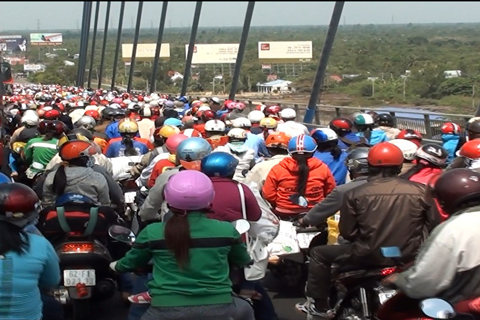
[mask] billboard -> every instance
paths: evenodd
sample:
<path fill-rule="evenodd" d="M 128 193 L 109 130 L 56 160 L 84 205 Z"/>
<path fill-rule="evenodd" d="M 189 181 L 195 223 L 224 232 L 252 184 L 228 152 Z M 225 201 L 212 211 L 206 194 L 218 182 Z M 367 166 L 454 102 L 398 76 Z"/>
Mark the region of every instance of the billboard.
<path fill-rule="evenodd" d="M 136 61 L 153 61 L 155 57 L 156 43 L 138 43 L 136 53 Z M 133 50 L 133 44 L 122 44 L 122 57 L 123 61 L 130 61 Z M 170 57 L 170 43 L 162 43 L 160 51 L 160 58 L 168 60 Z"/>
<path fill-rule="evenodd" d="M 51 46 L 62 45 L 63 43 L 63 38 L 62 33 L 33 33 L 31 34 L 30 35 L 30 44 L 32 45 Z"/>
<path fill-rule="evenodd" d="M 20 35 L 3 35 L 1 36 L 0 37 L 0 52 L 17 52 L 26 51 L 27 47 L 27 39 L 24 37 Z"/>
<path fill-rule="evenodd" d="M 24 68 L 23 68 L 25 72 L 32 72 L 45 71 L 46 67 L 45 65 L 39 64 L 24 64 Z"/>
<path fill-rule="evenodd" d="M 193 51 L 192 64 L 234 64 L 236 61 L 239 45 L 240 44 L 196 44 Z M 188 54 L 188 49 L 189 45 L 185 44 L 185 53 L 186 58 Z"/>
<path fill-rule="evenodd" d="M 313 54 L 312 45 L 312 41 L 262 41 L 258 43 L 258 59 L 264 61 L 275 62 L 279 63 L 300 62 L 307 62 L 311 61 Z"/>

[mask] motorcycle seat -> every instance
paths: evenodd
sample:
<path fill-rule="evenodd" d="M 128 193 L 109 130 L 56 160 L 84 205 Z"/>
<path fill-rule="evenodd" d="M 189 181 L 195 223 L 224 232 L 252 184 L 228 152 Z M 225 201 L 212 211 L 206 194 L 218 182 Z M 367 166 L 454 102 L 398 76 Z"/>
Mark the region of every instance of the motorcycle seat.
<path fill-rule="evenodd" d="M 390 266 L 386 266 L 380 267 L 382 266 L 348 265 L 338 265 L 334 264 L 332 267 L 332 273 L 340 278 L 353 277 L 367 275 L 372 275 L 383 274 L 385 270 L 389 269 L 389 273 L 391 271 L 390 269 L 395 267 Z"/>

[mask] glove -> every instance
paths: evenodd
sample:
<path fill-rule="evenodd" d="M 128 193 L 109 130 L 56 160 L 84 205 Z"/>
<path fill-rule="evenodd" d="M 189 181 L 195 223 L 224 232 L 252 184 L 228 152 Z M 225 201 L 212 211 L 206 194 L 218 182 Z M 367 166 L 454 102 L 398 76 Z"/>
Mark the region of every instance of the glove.
<path fill-rule="evenodd" d="M 118 261 L 114 261 L 110 263 L 109 266 L 112 270 L 116 272 L 116 265 Z"/>

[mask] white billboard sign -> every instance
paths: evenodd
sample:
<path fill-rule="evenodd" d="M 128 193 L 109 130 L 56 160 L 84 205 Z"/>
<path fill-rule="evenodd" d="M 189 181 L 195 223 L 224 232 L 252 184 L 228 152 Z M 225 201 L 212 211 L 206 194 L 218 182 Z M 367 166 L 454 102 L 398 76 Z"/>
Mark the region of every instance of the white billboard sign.
<path fill-rule="evenodd" d="M 305 61 L 309 61 L 313 58 L 312 41 L 262 41 L 258 43 L 258 56 L 259 60 L 282 60 L 289 61 L 287 60 Z"/>
<path fill-rule="evenodd" d="M 234 64 L 236 61 L 239 45 L 240 44 L 196 44 L 193 51 L 192 64 Z M 185 58 L 188 54 L 188 49 L 189 45 L 187 43 L 185 46 Z"/>
<path fill-rule="evenodd" d="M 43 71 L 46 69 L 46 66 L 41 64 L 24 64 L 24 71 L 30 72 L 34 72 Z"/>
<path fill-rule="evenodd" d="M 136 61 L 152 61 L 155 59 L 156 43 L 138 43 L 136 53 Z M 133 44 L 122 44 L 122 59 L 125 61 L 130 61 L 132 56 L 133 48 Z M 160 58 L 165 59 L 170 59 L 170 43 L 162 43 L 160 51 Z"/>

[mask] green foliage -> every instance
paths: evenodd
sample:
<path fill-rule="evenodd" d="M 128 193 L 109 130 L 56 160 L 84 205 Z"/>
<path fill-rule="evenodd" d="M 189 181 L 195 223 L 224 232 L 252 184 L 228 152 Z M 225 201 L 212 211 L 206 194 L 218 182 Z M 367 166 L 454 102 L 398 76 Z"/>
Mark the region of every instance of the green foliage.
<path fill-rule="evenodd" d="M 327 75 L 337 75 L 362 74 L 359 78 L 345 79 L 340 83 L 326 82 L 324 88 L 327 92 L 347 94 L 353 97 L 370 97 L 373 93 L 371 81 L 366 82 L 366 77 L 379 77 L 375 84 L 375 100 L 393 103 L 403 101 L 403 91 L 405 83 L 405 101 L 413 102 L 438 100 L 450 96 L 472 96 L 472 86 L 479 83 L 475 77 L 480 71 L 478 24 L 420 25 L 360 25 L 339 27 L 327 69 Z M 238 91 L 256 91 L 256 83 L 266 81 L 266 76 L 261 69 L 262 62 L 258 60 L 257 43 L 264 40 L 279 41 L 312 40 L 313 44 L 313 58 L 311 63 L 304 63 L 300 75 L 293 76 L 287 73 L 280 67 L 278 72 L 274 69 L 279 79 L 288 79 L 293 81 L 299 92 L 310 92 L 327 31 L 325 26 L 290 27 L 251 27 L 241 72 Z M 66 59 L 79 63 L 71 57 L 79 50 L 80 39 L 79 32 L 68 31 L 64 34 L 64 43 L 62 47 L 68 49 L 68 56 L 58 50 L 59 57 L 53 60 L 45 57 L 45 53 L 52 51 L 51 47 L 30 46 L 26 55 L 31 63 L 44 63 L 48 65 L 46 73 L 33 75 L 32 79 L 43 82 L 49 81 L 60 82 L 66 85 L 73 84 L 76 78 L 76 72 L 58 62 Z M 183 74 L 185 65 L 185 45 L 189 42 L 190 28 L 166 28 L 163 43 L 170 43 L 170 60 L 160 62 L 157 80 L 157 91 L 179 90 L 179 85 L 173 85 L 167 75 L 168 71 L 176 71 Z M 197 43 L 239 43 L 242 28 L 238 28 L 200 28 L 197 37 Z M 192 69 L 192 75 L 199 72 L 200 76 L 198 81 L 190 81 L 189 90 L 212 90 L 212 78 L 222 73 L 220 65 L 203 65 L 198 69 Z M 108 33 L 106 48 L 104 77 L 111 79 L 116 39 L 116 29 Z M 150 81 L 153 67 L 138 60 L 135 67 L 134 89 L 144 89 L 146 80 Z M 129 67 L 125 68 L 120 54 L 118 64 L 117 81 L 126 85 Z M 140 34 L 140 43 L 155 43 L 157 36 L 157 30 L 144 30 Z M 93 71 L 99 68 L 103 33 L 98 33 Z M 442 72 L 446 70 L 461 70 L 466 77 L 446 80 Z M 223 65 L 223 75 L 227 91 L 230 85 L 233 66 Z M 124 30 L 120 43 L 132 43 L 134 30 Z M 223 81 L 216 81 L 215 90 L 223 90 Z M 409 69 L 411 73 L 405 82 L 399 77 L 404 74 Z M 88 52 L 90 58 L 91 47 Z"/>

